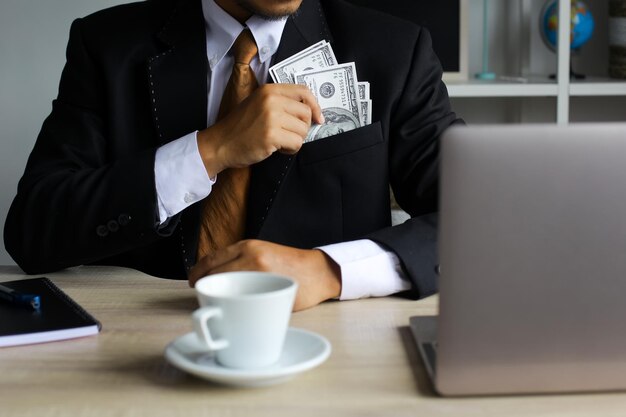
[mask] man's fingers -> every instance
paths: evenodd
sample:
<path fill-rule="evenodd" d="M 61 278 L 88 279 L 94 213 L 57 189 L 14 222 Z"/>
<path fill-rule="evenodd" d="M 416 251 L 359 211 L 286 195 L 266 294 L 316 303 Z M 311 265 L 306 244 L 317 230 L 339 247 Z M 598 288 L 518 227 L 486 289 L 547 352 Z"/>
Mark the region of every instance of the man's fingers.
<path fill-rule="evenodd" d="M 300 137 L 300 141 L 305 138 L 310 128 L 310 122 L 306 122 L 301 119 L 290 114 L 284 114 L 280 123 L 283 130 L 294 133 Z"/>
<path fill-rule="evenodd" d="M 219 266 L 212 269 L 204 275 L 211 275 L 228 272 L 234 272 L 246 270 L 246 268 L 241 265 L 239 259 L 237 259 L 230 262 L 224 263 Z"/>
<path fill-rule="evenodd" d="M 283 109 L 286 113 L 302 122 L 306 126 L 307 131 L 312 122 L 313 113 L 311 108 L 306 104 L 302 102 L 298 102 L 290 99 L 285 102 Z"/>
<path fill-rule="evenodd" d="M 285 96 L 302 103 L 308 106 L 311 110 L 311 114 L 313 123 L 321 124 L 324 123 L 324 118 L 320 107 L 315 97 L 306 86 L 289 84 L 282 86 L 286 87 L 280 92 Z"/>
<path fill-rule="evenodd" d="M 289 154 L 293 154 L 299 151 L 313 122 L 317 124 L 322 122 L 321 110 L 315 97 L 306 86 L 287 84 L 271 84 L 261 86 L 230 113 L 214 125 L 198 134 L 198 147 L 208 173 L 212 176 L 226 168 L 250 166 L 267 158 L 276 151 Z M 202 263 L 194 272 L 193 278 L 208 271 L 202 268 Z"/>
<path fill-rule="evenodd" d="M 282 142 L 279 148 L 278 147 L 278 152 L 285 154 L 291 155 L 295 154 L 299 151 L 302 146 L 305 134 L 304 136 L 290 131 L 284 130 L 282 134 L 283 138 Z"/>
<path fill-rule="evenodd" d="M 222 265 L 233 261 L 239 257 L 241 252 L 238 244 L 236 243 L 225 248 L 218 250 L 211 255 L 205 258 L 204 265 L 208 272 L 209 272 Z"/>
<path fill-rule="evenodd" d="M 224 265 L 232 262 L 238 258 L 240 254 L 239 249 L 236 244 L 217 251 L 199 260 L 196 264 L 190 271 L 188 275 L 189 282 L 193 286 L 201 278 L 207 275 L 215 273 L 214 271 Z"/>

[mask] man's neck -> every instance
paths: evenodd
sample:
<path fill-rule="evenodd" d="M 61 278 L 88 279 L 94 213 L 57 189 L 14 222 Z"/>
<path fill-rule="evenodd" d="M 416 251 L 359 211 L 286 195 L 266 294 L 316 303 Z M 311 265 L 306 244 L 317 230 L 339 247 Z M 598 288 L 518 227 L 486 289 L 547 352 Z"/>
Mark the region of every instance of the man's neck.
<path fill-rule="evenodd" d="M 219 6 L 230 15 L 243 25 L 250 18 L 252 14 L 240 6 L 235 1 L 231 0 L 215 0 L 215 3 Z"/>

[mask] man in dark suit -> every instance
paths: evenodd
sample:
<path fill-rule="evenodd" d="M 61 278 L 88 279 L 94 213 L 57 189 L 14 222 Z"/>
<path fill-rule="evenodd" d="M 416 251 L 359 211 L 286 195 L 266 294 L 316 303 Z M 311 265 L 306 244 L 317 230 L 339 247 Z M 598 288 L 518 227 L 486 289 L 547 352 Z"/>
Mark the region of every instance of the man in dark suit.
<path fill-rule="evenodd" d="M 330 298 L 359 298 L 409 290 L 417 298 L 436 292 L 436 224 L 439 135 L 455 121 L 441 77 L 442 69 L 433 52 L 428 33 L 415 25 L 337 0 L 153 0 L 108 9 L 73 23 L 58 97 L 31 154 L 5 225 L 5 246 L 19 265 L 28 273 L 40 273 L 83 264 L 105 264 L 132 267 L 160 277 L 188 278 L 192 286 L 200 276 L 231 270 L 268 270 L 292 276 L 300 283 L 295 309 L 307 308 Z M 323 39 L 330 41 L 339 62 L 355 62 L 359 79 L 370 81 L 374 124 L 302 145 L 310 123 L 323 123 L 323 116 L 312 94 L 303 86 L 266 84 L 268 67 Z M 243 239 L 197 259 L 203 200 L 211 198 L 212 189 L 226 169 L 251 167 Z M 243 29 L 249 29 L 259 50 L 250 65 L 262 85 L 223 118 L 216 117 L 221 96 L 233 62 L 231 45 Z M 404 224 L 390 228 L 389 183 L 400 205 L 413 217 Z"/>

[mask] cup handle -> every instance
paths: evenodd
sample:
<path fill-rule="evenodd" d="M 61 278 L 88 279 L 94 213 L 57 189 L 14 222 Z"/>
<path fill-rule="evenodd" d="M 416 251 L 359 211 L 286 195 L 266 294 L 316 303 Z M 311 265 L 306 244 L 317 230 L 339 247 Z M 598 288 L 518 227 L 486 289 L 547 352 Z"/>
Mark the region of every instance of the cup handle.
<path fill-rule="evenodd" d="M 220 350 L 226 348 L 229 344 L 227 340 L 222 339 L 218 340 L 214 340 L 210 333 L 207 322 L 213 318 L 222 318 L 222 309 L 215 307 L 204 307 L 195 311 L 192 315 L 193 326 L 196 333 L 207 346 L 209 350 L 214 351 Z"/>

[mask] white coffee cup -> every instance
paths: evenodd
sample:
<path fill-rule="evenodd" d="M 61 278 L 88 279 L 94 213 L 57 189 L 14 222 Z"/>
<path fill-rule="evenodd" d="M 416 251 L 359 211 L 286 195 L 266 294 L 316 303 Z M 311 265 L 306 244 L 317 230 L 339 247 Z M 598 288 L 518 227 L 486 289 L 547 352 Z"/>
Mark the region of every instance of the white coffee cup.
<path fill-rule="evenodd" d="M 218 362 L 224 366 L 233 368 L 250 369 L 267 367 L 277 362 L 281 355 L 298 286 L 296 282 L 289 278 L 265 272 L 229 272 L 205 277 L 196 282 L 195 288 L 201 308 L 195 311 L 192 316 L 194 329 L 199 339 L 209 351 L 214 351 Z"/>

